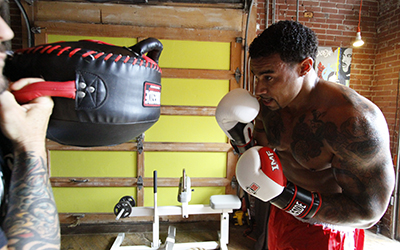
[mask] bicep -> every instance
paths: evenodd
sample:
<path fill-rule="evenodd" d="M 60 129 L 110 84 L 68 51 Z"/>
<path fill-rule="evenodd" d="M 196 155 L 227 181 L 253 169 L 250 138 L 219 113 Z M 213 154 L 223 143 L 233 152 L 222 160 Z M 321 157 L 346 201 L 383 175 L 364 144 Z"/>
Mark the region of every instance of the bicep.
<path fill-rule="evenodd" d="M 342 188 L 342 193 L 326 197 L 323 211 L 324 217 L 335 219 L 362 227 L 376 223 L 386 210 L 394 184 L 394 172 L 390 152 L 388 134 L 387 130 L 382 127 L 382 118 L 368 119 L 364 117 L 352 117 L 347 120 L 340 127 L 339 133 L 328 142 L 332 148 L 334 155 L 332 162 L 332 167 L 333 175 L 337 183 Z"/>

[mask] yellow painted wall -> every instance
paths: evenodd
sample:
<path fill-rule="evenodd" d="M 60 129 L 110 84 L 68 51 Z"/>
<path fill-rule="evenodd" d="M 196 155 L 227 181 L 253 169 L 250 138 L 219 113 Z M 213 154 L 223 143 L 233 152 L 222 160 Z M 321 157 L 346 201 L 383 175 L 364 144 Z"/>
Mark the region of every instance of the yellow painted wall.
<path fill-rule="evenodd" d="M 52 151 L 50 155 L 51 159 L 51 172 L 53 177 L 136 177 L 136 152 L 62 151 Z M 183 167 L 189 177 L 225 177 L 226 171 L 226 153 L 180 152 L 145 152 L 145 177 L 152 177 L 154 169 L 158 171 L 158 177 L 181 177 Z M 208 69 L 229 70 L 230 44 L 226 43 L 160 40 L 164 46 L 159 63 L 161 68 Z M 145 132 L 145 140 L 153 142 L 226 142 L 226 137 L 217 124 L 214 117 L 200 116 L 166 116 L 162 115 L 155 125 Z M 161 105 L 203 106 L 216 106 L 221 98 L 229 91 L 229 80 L 182 79 L 162 78 L 162 84 Z M 136 188 L 113 188 L 107 187 L 85 188 L 53 188 L 59 212 L 64 213 L 111 213 L 114 206 L 122 196 L 131 195 L 136 199 Z M 114 38 L 48 35 L 48 43 L 60 41 L 75 41 L 85 39 L 100 40 L 105 42 L 122 46 L 131 46 L 136 43 L 136 39 L 128 38 Z M 225 189 L 221 187 L 192 187 L 196 190 L 192 194 L 191 204 L 208 204 L 210 195 L 224 193 Z M 178 205 L 177 196 L 178 188 L 172 187 L 168 188 L 159 187 L 158 192 L 158 205 Z M 145 206 L 153 206 L 153 188 L 145 188 Z"/>

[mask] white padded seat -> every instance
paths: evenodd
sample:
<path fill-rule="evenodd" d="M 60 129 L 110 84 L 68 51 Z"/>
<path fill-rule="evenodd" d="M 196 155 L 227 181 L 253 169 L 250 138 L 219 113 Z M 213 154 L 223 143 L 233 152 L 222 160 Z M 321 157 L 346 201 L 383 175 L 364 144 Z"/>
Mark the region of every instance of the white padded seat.
<path fill-rule="evenodd" d="M 239 209 L 241 206 L 241 202 L 239 198 L 235 195 L 231 195 L 227 194 L 229 195 L 212 195 L 210 198 L 210 207 L 213 209 Z"/>

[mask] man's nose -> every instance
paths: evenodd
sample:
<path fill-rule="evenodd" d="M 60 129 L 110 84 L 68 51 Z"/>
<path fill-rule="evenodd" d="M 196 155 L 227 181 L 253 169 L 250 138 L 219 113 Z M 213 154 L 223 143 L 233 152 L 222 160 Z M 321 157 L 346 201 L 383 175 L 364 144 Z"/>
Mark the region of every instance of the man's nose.
<path fill-rule="evenodd" d="M 14 37 L 14 33 L 13 32 L 6 22 L 1 18 L 0 19 L 0 41 L 6 41 L 10 40 Z"/>
<path fill-rule="evenodd" d="M 255 80 L 255 95 L 258 96 L 265 94 L 267 94 L 268 91 L 266 86 L 260 81 L 259 80 Z"/>

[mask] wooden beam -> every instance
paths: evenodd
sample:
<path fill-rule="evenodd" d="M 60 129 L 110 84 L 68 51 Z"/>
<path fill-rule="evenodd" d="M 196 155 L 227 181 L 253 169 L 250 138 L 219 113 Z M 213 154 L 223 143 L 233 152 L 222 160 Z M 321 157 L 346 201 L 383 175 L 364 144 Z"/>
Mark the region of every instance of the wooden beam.
<path fill-rule="evenodd" d="M 128 178 L 122 177 L 51 177 L 50 180 L 53 187 L 136 187 L 138 178 L 132 177 Z M 231 179 L 225 178 L 205 178 L 191 177 L 191 187 L 225 187 L 230 185 Z M 160 187 L 178 187 L 180 178 L 163 178 L 157 177 L 157 185 Z M 144 187 L 153 187 L 153 178 L 147 177 L 142 176 L 143 180 Z"/>
<path fill-rule="evenodd" d="M 228 143 L 190 143 L 170 142 L 145 142 L 144 145 L 145 151 L 149 152 L 150 151 L 154 151 L 163 152 L 167 151 L 172 152 L 226 152 L 231 149 L 231 145 Z"/>
<path fill-rule="evenodd" d="M 131 38 L 142 37 L 154 37 L 158 39 L 184 40 L 203 41 L 230 42 L 241 36 L 241 32 L 236 31 L 214 30 L 207 30 L 184 28 L 152 27 L 135 26 L 116 24 L 105 24 L 69 23 L 50 21 L 34 21 L 34 27 L 41 27 L 42 31 L 48 34 L 73 35 L 82 36 L 118 37 L 127 37 Z"/>
<path fill-rule="evenodd" d="M 138 179 L 139 177 L 143 178 L 145 173 L 145 162 L 144 155 L 143 151 L 142 153 L 137 152 L 137 175 Z M 145 200 L 144 193 L 144 188 L 140 187 L 141 188 L 136 188 L 136 200 L 137 206 L 144 206 L 144 198 Z M 131 179 L 136 179 L 135 185 L 137 186 L 137 178 L 133 178 Z"/>
<path fill-rule="evenodd" d="M 225 152 L 230 151 L 231 147 L 229 143 L 191 143 L 169 142 L 144 142 L 144 152 L 208 152 Z M 57 143 L 53 141 L 47 139 L 46 146 L 48 150 L 54 150 L 77 151 L 137 151 L 137 147 L 136 143 L 131 142 L 123 143 L 119 145 L 112 146 L 94 147 L 82 147 L 63 145 Z"/>
<path fill-rule="evenodd" d="M 131 26 L 153 27 L 176 28 L 195 29 L 218 30 L 227 30 L 240 31 L 242 28 L 242 9 L 227 9 L 209 7 L 181 6 L 177 5 L 173 6 L 125 4 L 82 2 L 50 1 L 37 1 L 36 4 L 35 20 L 40 21 L 56 21 L 84 23 L 109 24 L 123 24 Z"/>
<path fill-rule="evenodd" d="M 162 77 L 165 78 L 180 78 L 201 79 L 224 79 L 228 80 L 233 79 L 235 78 L 234 71 L 226 70 L 215 70 L 193 69 L 187 69 L 167 68 L 162 68 Z"/>
<path fill-rule="evenodd" d="M 161 115 L 176 115 L 197 116 L 215 116 L 216 107 L 209 107 L 205 106 L 201 107 L 197 106 L 161 106 Z"/>

